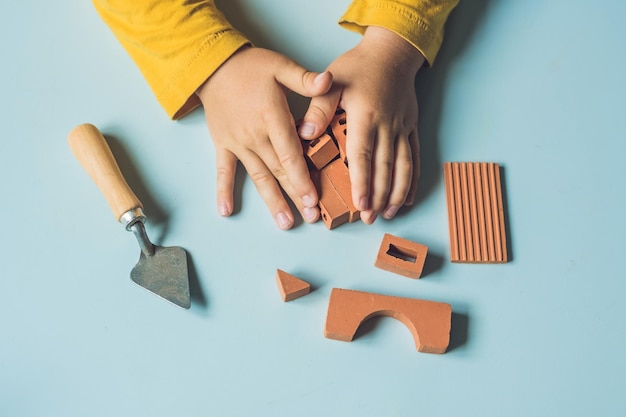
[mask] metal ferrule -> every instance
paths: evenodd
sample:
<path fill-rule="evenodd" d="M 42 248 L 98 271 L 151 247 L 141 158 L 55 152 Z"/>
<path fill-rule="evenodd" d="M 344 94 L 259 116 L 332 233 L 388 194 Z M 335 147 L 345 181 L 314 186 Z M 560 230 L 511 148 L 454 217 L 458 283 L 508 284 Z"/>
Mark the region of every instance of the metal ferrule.
<path fill-rule="evenodd" d="M 150 241 L 147 235 L 144 224 L 146 220 L 146 218 L 141 208 L 136 208 L 126 212 L 120 217 L 120 221 L 125 227 L 127 231 L 132 231 L 135 236 L 142 251 L 145 256 L 153 256 L 155 252 L 155 247 Z"/>
<path fill-rule="evenodd" d="M 145 223 L 146 217 L 143 212 L 142 208 L 135 208 L 126 212 L 121 216 L 119 220 L 126 229 L 128 231 L 130 231 L 132 226 L 137 222 Z"/>

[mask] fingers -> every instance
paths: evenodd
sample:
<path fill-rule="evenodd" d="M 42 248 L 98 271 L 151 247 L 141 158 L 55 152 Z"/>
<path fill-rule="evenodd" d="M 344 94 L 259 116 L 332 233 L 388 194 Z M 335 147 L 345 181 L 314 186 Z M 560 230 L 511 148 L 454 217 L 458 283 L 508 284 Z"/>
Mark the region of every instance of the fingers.
<path fill-rule="evenodd" d="M 370 208 L 362 214 L 362 219 L 366 224 L 370 224 L 374 222 L 377 216 L 386 206 L 390 191 L 395 161 L 395 138 L 391 136 L 392 133 L 387 129 L 381 129 L 377 134 L 376 140 L 374 144 L 371 175 L 370 198 Z"/>
<path fill-rule="evenodd" d="M 280 158 L 276 148 L 268 139 L 255 149 L 238 149 L 237 155 L 216 145 L 217 171 L 218 212 L 223 215 L 231 215 L 233 206 L 233 188 L 238 159 L 241 161 L 253 182 L 259 194 L 268 208 L 277 226 L 283 230 L 290 229 L 294 224 L 294 216 L 282 190 L 284 190 L 291 199 L 301 214 L 304 220 L 311 223 L 319 220 L 319 210 L 317 206 L 317 196 L 315 188 L 309 176 L 308 171 L 305 164 L 305 180 L 311 183 L 313 197 L 308 201 L 299 197 L 290 179 L 293 170 L 298 170 L 298 168 L 289 167 L 290 163 Z M 301 148 L 298 153 L 301 158 L 302 153 Z"/>
<path fill-rule="evenodd" d="M 412 204 L 419 176 L 419 149 L 415 132 L 406 135 L 384 125 L 377 128 L 359 128 L 359 124 L 352 119 L 348 123 L 348 156 L 354 203 L 361 211 L 361 220 L 367 224 L 372 224 L 380 213 L 384 219 L 392 219 L 404 204 Z"/>
<path fill-rule="evenodd" d="M 358 210 L 362 212 L 366 212 L 371 209 L 370 202 L 370 188 L 372 161 L 374 142 L 376 138 L 376 130 L 361 113 L 351 117 L 347 112 L 347 127 L 346 152 L 349 165 L 350 179 L 352 186 L 352 195 L 353 203 Z"/>
<path fill-rule="evenodd" d="M 317 191 L 310 177 L 309 171 L 303 155 L 302 146 L 296 133 L 293 120 L 288 112 L 282 112 L 280 116 L 268 121 L 269 139 L 270 146 L 261 146 L 258 150 L 259 155 L 266 165 L 281 183 L 288 183 L 290 187 L 290 196 L 296 205 L 303 208 L 315 208 L 318 202 Z"/>
<path fill-rule="evenodd" d="M 419 179 L 421 170 L 420 155 L 420 147 L 418 135 L 416 130 L 409 135 L 409 144 L 411 151 L 411 156 L 413 164 L 412 169 L 412 178 L 411 183 L 408 194 L 406 198 L 405 205 L 409 206 L 414 204 L 416 195 L 418 188 Z"/>
<path fill-rule="evenodd" d="M 294 223 L 294 217 L 281 191 L 278 183 L 274 175 L 268 168 L 258 155 L 248 151 L 240 155 L 240 159 L 245 168 L 256 187 L 257 191 L 265 203 L 273 218 L 276 224 L 280 229 L 285 230 L 290 229 Z"/>
<path fill-rule="evenodd" d="M 293 215 L 281 190 L 281 186 L 293 202 L 305 221 L 312 223 L 319 219 L 319 210 L 317 207 L 317 202 L 311 206 L 305 205 L 301 199 L 297 198 L 294 188 L 287 174 L 286 169 L 281 166 L 277 155 L 271 146 L 260 149 L 258 155 L 251 152 L 241 159 L 262 198 L 272 214 L 278 227 L 284 230 L 291 228 L 294 223 Z"/>
<path fill-rule="evenodd" d="M 217 182 L 216 186 L 217 190 L 217 205 L 218 213 L 222 216 L 229 216 L 232 214 L 234 205 L 233 202 L 233 193 L 235 177 L 237 165 L 237 159 L 235 155 L 229 151 L 223 148 L 216 148 L 216 156 Z"/>
<path fill-rule="evenodd" d="M 396 142 L 395 157 L 395 162 L 393 167 L 392 180 L 389 197 L 385 207 L 382 213 L 383 218 L 390 219 L 396 215 L 400 207 L 405 204 L 413 183 L 414 163 L 411 146 L 407 136 L 401 138 Z"/>

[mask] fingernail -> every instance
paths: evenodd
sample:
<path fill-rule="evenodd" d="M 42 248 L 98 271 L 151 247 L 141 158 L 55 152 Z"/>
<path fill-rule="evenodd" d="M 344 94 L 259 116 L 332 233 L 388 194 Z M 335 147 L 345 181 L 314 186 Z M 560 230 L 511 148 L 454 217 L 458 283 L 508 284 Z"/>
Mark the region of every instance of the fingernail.
<path fill-rule="evenodd" d="M 313 81 L 315 85 L 321 82 L 325 76 L 326 72 L 325 70 L 324 72 L 320 73 L 316 76 L 315 77 Z"/>
<path fill-rule="evenodd" d="M 313 123 L 307 122 L 300 126 L 299 134 L 304 137 L 310 137 L 315 131 L 315 126 Z"/>
<path fill-rule="evenodd" d="M 363 212 L 361 214 L 361 218 L 364 223 L 369 225 L 373 223 L 376 219 L 377 218 L 377 214 L 375 212 L 371 211 L 367 210 L 369 211 Z"/>
<path fill-rule="evenodd" d="M 308 194 L 302 197 L 302 201 L 304 205 L 304 207 L 309 208 L 311 208 L 315 206 L 317 202 L 316 201 L 316 200 L 312 195 Z"/>
<path fill-rule="evenodd" d="M 313 208 L 305 207 L 303 210 L 303 214 L 305 221 L 309 222 L 310 223 L 314 222 L 318 219 L 319 213 L 317 209 Z"/>
<path fill-rule="evenodd" d="M 391 206 L 387 208 L 383 215 L 384 218 L 389 219 L 393 218 L 397 213 L 399 209 L 399 207 L 397 206 Z"/>
<path fill-rule="evenodd" d="M 230 209 L 227 203 L 220 203 L 218 207 L 218 211 L 221 216 L 228 216 L 230 213 Z"/>
<path fill-rule="evenodd" d="M 368 198 L 366 197 L 361 197 L 358 201 L 358 209 L 361 211 L 367 211 L 368 209 Z"/>
<path fill-rule="evenodd" d="M 291 219 L 285 213 L 281 212 L 279 213 L 278 213 L 276 217 L 276 221 L 279 227 L 279 228 L 284 229 L 282 230 L 288 229 L 291 227 L 292 223 Z"/>

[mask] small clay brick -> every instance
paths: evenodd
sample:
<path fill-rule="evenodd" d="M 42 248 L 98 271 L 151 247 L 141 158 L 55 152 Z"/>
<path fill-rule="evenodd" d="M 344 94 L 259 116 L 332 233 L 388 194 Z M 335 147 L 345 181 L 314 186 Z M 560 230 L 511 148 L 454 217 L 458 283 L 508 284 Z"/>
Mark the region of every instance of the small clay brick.
<path fill-rule="evenodd" d="M 325 166 L 339 155 L 339 151 L 331 136 L 325 133 L 320 137 L 309 142 L 306 149 L 306 155 L 310 162 L 319 170 Z"/>
<path fill-rule="evenodd" d="M 416 279 L 421 276 L 428 250 L 427 246 L 405 239 L 389 234 L 385 234 L 381 243 L 375 263 L 375 266 L 381 269 L 399 274 L 407 277 Z"/>
<path fill-rule="evenodd" d="M 336 113 L 329 126 L 333 136 L 337 144 L 339 151 L 340 156 L 343 161 L 347 162 L 346 152 L 347 130 L 347 119 L 345 111 L 341 109 L 337 109 Z"/>
<path fill-rule="evenodd" d="M 350 178 L 348 169 L 342 159 L 336 159 L 322 169 L 322 173 L 328 176 L 329 179 L 347 207 L 349 211 L 349 222 L 354 222 L 360 220 L 360 211 L 354 206 L 352 198 L 352 192 Z"/>
<path fill-rule="evenodd" d="M 344 223 L 348 222 L 350 214 L 347 206 L 330 180 L 327 175 L 320 171 L 312 171 L 311 177 L 318 191 L 320 214 L 323 221 L 329 230 L 333 229 Z"/>
<path fill-rule="evenodd" d="M 508 261 L 502 190 L 499 164 L 483 162 L 477 163 L 458 163 L 446 162 L 444 166 L 444 180 L 446 192 L 450 238 L 451 262 L 478 263 L 503 263 Z"/>
<path fill-rule="evenodd" d="M 442 354 L 446 352 L 450 339 L 452 309 L 450 304 L 438 302 L 391 296 L 337 288 L 333 288 L 330 297 L 324 332 L 325 337 L 332 339 L 349 342 L 353 340 L 360 325 L 370 318 L 377 316 L 387 316 L 400 320 L 412 333 L 417 350 L 421 352 Z"/>
<path fill-rule="evenodd" d="M 276 278 L 280 293 L 283 301 L 287 302 L 305 295 L 309 293 L 311 289 L 310 284 L 282 270 L 277 269 Z"/>

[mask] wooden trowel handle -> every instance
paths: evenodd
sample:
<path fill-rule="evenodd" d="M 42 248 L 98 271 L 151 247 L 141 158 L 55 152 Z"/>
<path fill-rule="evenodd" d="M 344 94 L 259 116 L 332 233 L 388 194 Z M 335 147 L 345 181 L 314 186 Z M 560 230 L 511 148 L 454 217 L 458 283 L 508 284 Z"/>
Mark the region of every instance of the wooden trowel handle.
<path fill-rule="evenodd" d="M 124 213 L 137 208 L 143 208 L 141 203 L 125 180 L 113 155 L 106 141 L 100 131 L 94 126 L 90 124 L 81 124 L 73 129 L 69 134 L 68 139 L 69 146 L 76 158 L 101 191 L 118 221 Z"/>

